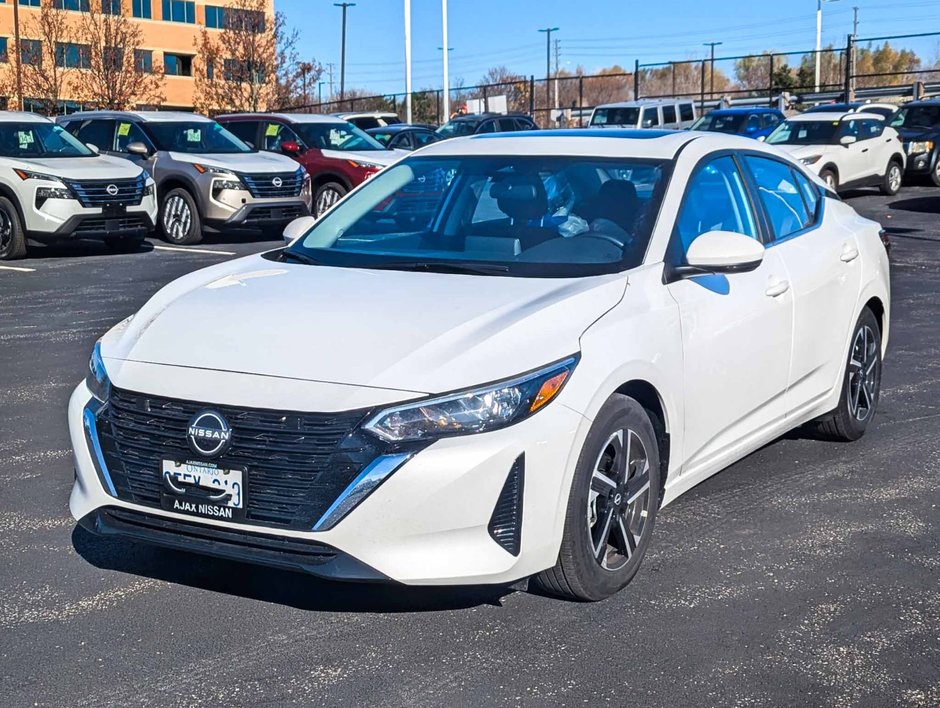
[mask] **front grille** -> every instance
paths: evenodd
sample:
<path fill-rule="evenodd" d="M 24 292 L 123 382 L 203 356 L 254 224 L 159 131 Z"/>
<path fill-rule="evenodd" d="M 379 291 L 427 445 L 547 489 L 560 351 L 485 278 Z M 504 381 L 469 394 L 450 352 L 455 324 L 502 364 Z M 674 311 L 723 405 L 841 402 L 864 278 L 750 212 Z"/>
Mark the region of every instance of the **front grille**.
<path fill-rule="evenodd" d="M 521 548 L 521 538 L 524 480 L 524 455 L 520 455 L 515 461 L 505 482 L 491 516 L 488 526 L 489 534 L 494 541 L 513 556 L 518 556 Z"/>
<path fill-rule="evenodd" d="M 105 235 L 134 232 L 147 232 L 150 228 L 150 223 L 144 215 L 133 215 L 129 216 L 111 218 L 95 217 L 83 219 L 72 232 L 72 236 Z"/>
<path fill-rule="evenodd" d="M 303 206 L 299 205 L 291 205 L 283 207 L 257 207 L 251 210 L 244 223 L 265 222 L 288 222 L 300 217 L 308 215 L 309 211 Z"/>
<path fill-rule="evenodd" d="M 279 198 L 296 197 L 300 195 L 303 185 L 304 173 L 302 169 L 292 173 L 244 174 L 239 174 L 239 176 L 253 197 L 258 198 Z"/>
<path fill-rule="evenodd" d="M 142 172 L 137 178 L 129 179 L 101 180 L 64 180 L 67 185 L 75 195 L 80 203 L 84 207 L 119 206 L 128 206 L 139 205 L 142 200 L 146 184 L 146 178 Z"/>
<path fill-rule="evenodd" d="M 104 457 L 119 499 L 159 509 L 162 489 L 161 464 L 162 459 L 197 459 L 186 442 L 187 425 L 196 412 L 210 408 L 226 417 L 233 430 L 231 447 L 213 462 L 222 466 L 246 469 L 245 501 L 246 523 L 251 524 L 309 530 L 362 469 L 380 453 L 378 442 L 355 431 L 367 412 L 313 413 L 280 411 L 219 406 L 141 394 L 113 388 L 109 402 L 99 413 L 98 428 Z"/>

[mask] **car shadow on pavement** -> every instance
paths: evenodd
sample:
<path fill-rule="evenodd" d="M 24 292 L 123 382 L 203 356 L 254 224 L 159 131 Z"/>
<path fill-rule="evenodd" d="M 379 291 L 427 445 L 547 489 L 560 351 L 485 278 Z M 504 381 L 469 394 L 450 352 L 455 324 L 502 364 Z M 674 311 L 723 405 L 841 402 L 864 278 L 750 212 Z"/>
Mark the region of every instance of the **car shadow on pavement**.
<path fill-rule="evenodd" d="M 934 196 L 928 196 L 905 199 L 892 202 L 889 208 L 892 210 L 896 210 L 919 213 L 927 213 L 940 215 L 940 189 L 937 189 L 938 194 Z"/>
<path fill-rule="evenodd" d="M 501 606 L 501 599 L 514 591 L 506 586 L 411 587 L 390 583 L 350 583 L 323 580 L 308 575 L 205 556 L 112 538 L 101 538 L 76 525 L 71 536 L 74 549 L 83 559 L 97 568 L 142 576 L 169 583 L 312 611 L 371 613 L 395 613 L 457 610 L 486 605 Z"/>
<path fill-rule="evenodd" d="M 83 258 L 100 256 L 111 257 L 153 252 L 153 244 L 145 240 L 136 250 L 119 253 L 111 250 L 101 241 L 89 239 L 77 239 L 75 240 L 66 240 L 48 244 L 35 245 L 30 243 L 28 253 L 28 259 L 33 260 L 79 257 Z"/>

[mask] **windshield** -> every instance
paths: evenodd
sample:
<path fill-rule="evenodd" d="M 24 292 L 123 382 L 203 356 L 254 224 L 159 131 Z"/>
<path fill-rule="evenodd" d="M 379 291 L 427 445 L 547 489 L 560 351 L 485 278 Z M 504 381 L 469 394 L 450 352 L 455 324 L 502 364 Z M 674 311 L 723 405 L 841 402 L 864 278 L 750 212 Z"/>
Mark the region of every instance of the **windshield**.
<path fill-rule="evenodd" d="M 640 108 L 636 107 L 624 107 L 620 108 L 596 108 L 591 119 L 590 125 L 637 126 L 640 114 Z"/>
<path fill-rule="evenodd" d="M 500 156 L 486 157 L 411 158 L 383 171 L 340 203 L 285 252 L 285 258 L 333 266 L 455 272 L 532 277 L 570 277 L 620 271 L 642 263 L 667 179 L 669 162 L 628 158 L 536 157 Z"/>
<path fill-rule="evenodd" d="M 386 151 L 385 147 L 361 129 L 348 122 L 329 122 L 327 123 L 299 123 L 294 126 L 308 147 L 342 151 Z"/>
<path fill-rule="evenodd" d="M 840 126 L 840 121 L 786 121 L 782 123 L 767 137 L 766 142 L 770 144 L 789 145 L 821 145 L 833 143 Z"/>
<path fill-rule="evenodd" d="M 936 126 L 940 126 L 940 105 L 914 106 L 906 108 L 902 108 L 891 124 L 892 127 L 914 128 L 931 128 Z"/>
<path fill-rule="evenodd" d="M 474 133 L 476 126 L 475 122 L 467 120 L 461 120 L 457 121 L 451 121 L 439 127 L 436 131 L 437 134 L 445 138 L 457 137 L 471 135 Z"/>
<path fill-rule="evenodd" d="M 743 124 L 748 117 L 748 114 L 721 114 L 711 113 L 700 118 L 691 128 L 692 130 L 718 132 L 734 134 L 738 133 Z"/>
<path fill-rule="evenodd" d="M 186 153 L 244 153 L 253 152 L 251 148 L 233 134 L 217 123 L 204 121 L 183 121 L 175 122 L 153 121 L 145 124 L 158 150 L 172 151 Z"/>
<path fill-rule="evenodd" d="M 95 153 L 57 124 L 42 122 L 0 122 L 0 156 L 18 158 L 90 157 L 95 155 Z"/>

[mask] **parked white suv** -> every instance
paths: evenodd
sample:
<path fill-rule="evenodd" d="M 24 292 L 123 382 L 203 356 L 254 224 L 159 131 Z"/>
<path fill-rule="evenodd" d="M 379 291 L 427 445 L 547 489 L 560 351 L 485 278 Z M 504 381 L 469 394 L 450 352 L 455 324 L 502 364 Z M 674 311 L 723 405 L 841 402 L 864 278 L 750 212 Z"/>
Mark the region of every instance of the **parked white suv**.
<path fill-rule="evenodd" d="M 134 250 L 154 227 L 157 211 L 154 182 L 142 168 L 120 159 L 101 155 L 80 142 L 59 126 L 44 117 L 22 112 L 0 112 L 0 260 L 19 258 L 26 254 L 28 240 L 51 242 L 68 238 L 101 238 L 112 249 L 118 251 Z"/>
<path fill-rule="evenodd" d="M 813 112 L 795 116 L 782 123 L 767 137 L 766 142 L 785 150 L 817 174 L 831 188 L 841 190 L 877 185 L 885 195 L 894 195 L 899 191 L 904 173 L 906 157 L 902 141 L 897 131 L 889 127 L 881 115 L 855 112 L 843 113 Z"/>
<path fill-rule="evenodd" d="M 597 106 L 592 113 L 589 125 L 590 128 L 659 129 L 683 129 L 690 128 L 697 118 L 695 104 L 692 100 L 669 99 L 649 99 Z"/>

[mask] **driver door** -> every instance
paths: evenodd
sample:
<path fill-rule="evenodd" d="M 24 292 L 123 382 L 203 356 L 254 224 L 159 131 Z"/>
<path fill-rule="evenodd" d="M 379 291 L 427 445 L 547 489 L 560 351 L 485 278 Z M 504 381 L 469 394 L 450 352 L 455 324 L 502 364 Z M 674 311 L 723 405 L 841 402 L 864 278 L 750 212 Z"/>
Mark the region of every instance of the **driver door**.
<path fill-rule="evenodd" d="M 782 421 L 786 414 L 786 393 L 789 375 L 794 306 L 785 265 L 774 249 L 768 249 L 759 268 L 749 272 L 674 278 L 666 286 L 679 308 L 683 354 L 683 375 L 682 388 L 685 399 L 683 474 L 721 466 L 747 443 Z M 740 166 L 730 154 L 707 159 L 696 168 L 686 188 L 667 256 L 667 264 L 684 265 L 686 250 L 696 237 L 711 230 L 733 231 L 761 241 L 757 207 L 749 195 Z"/>

